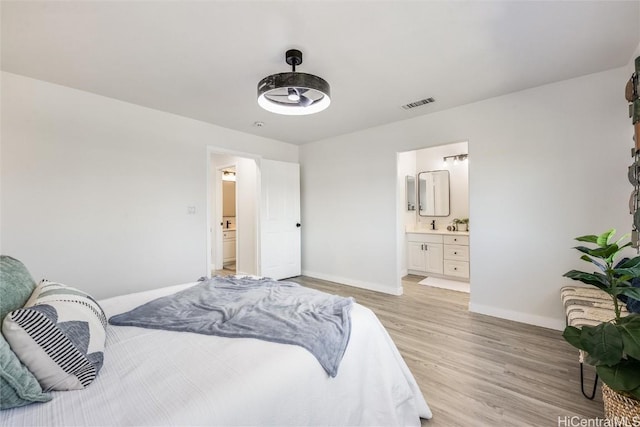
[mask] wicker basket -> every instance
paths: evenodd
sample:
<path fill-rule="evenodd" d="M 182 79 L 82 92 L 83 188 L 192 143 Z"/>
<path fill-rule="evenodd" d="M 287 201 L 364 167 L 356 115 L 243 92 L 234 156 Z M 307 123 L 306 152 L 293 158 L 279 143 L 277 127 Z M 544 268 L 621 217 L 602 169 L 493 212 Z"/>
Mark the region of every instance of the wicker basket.
<path fill-rule="evenodd" d="M 603 383 L 602 386 L 602 390 L 604 406 L 604 411 L 606 419 L 615 419 L 619 420 L 624 419 L 631 421 L 640 419 L 640 401 L 623 395 L 613 390 Z"/>

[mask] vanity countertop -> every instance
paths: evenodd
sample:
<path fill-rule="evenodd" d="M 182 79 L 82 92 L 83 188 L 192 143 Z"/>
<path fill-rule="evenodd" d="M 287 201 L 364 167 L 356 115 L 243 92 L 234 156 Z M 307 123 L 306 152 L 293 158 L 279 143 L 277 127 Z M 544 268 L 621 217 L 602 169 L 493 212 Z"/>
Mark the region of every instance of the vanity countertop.
<path fill-rule="evenodd" d="M 418 233 L 427 234 L 450 235 L 454 235 L 469 236 L 469 231 L 449 231 L 445 229 L 439 229 L 433 230 L 424 228 L 412 227 L 407 226 L 405 232 L 408 233 Z"/>

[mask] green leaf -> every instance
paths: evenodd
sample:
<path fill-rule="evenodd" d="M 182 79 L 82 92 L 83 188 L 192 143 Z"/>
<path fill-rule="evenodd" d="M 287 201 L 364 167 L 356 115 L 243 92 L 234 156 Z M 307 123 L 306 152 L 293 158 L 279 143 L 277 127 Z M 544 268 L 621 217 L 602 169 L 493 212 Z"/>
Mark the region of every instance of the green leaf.
<path fill-rule="evenodd" d="M 619 247 L 619 251 L 623 250 L 624 248 L 632 246 L 632 243 L 630 242 L 627 243 L 621 246 L 618 246 L 619 245 L 616 243 L 615 245 Z"/>
<path fill-rule="evenodd" d="M 609 245 L 609 241 L 611 237 L 615 234 L 616 230 L 614 229 L 610 229 L 598 236 L 597 237 L 596 243 L 601 247 L 603 247 Z"/>
<path fill-rule="evenodd" d="M 565 277 L 598 287 L 598 288 L 608 292 L 610 288 L 610 284 L 605 276 L 601 274 L 592 273 L 588 273 L 575 270 L 571 270 L 563 275 Z"/>
<path fill-rule="evenodd" d="M 617 245 L 610 245 L 606 246 L 593 249 L 583 246 L 578 246 L 574 248 L 581 252 L 582 252 L 593 257 L 598 258 L 605 260 L 615 254 L 619 249 Z"/>
<path fill-rule="evenodd" d="M 627 234 L 624 234 L 621 238 L 616 241 L 616 245 L 618 245 L 624 240 L 630 236 L 630 233 L 625 233 Z"/>
<path fill-rule="evenodd" d="M 640 322 L 640 313 L 632 313 L 628 315 L 627 316 L 621 317 L 617 324 L 620 325 L 631 323 Z"/>
<path fill-rule="evenodd" d="M 599 262 L 585 254 L 586 255 L 582 255 L 580 259 L 595 264 L 598 268 L 604 272 L 606 272 L 607 268 L 605 265 Z"/>
<path fill-rule="evenodd" d="M 617 296 L 620 295 L 625 295 L 631 298 L 638 300 L 640 300 L 640 288 L 632 287 L 617 287 L 613 293 L 613 294 Z"/>
<path fill-rule="evenodd" d="M 625 261 L 621 263 L 616 267 L 619 268 L 633 268 L 639 266 L 640 266 L 640 256 L 634 258 L 632 258 Z"/>
<path fill-rule="evenodd" d="M 606 261 L 610 261 L 617 253 L 620 249 L 616 244 L 611 245 L 596 249 L 592 251 L 593 256 L 604 259 Z"/>
<path fill-rule="evenodd" d="M 583 327 L 582 330 L 580 342 L 584 349 L 594 358 L 598 360 L 602 364 L 610 366 L 619 363 L 623 356 L 623 344 L 621 335 L 616 326 L 611 323 L 605 322 L 593 327 Z"/>
<path fill-rule="evenodd" d="M 577 246 L 573 248 L 588 255 L 594 256 L 592 254 L 594 250 L 599 249 L 601 248 L 598 248 L 594 249 L 584 246 Z"/>
<path fill-rule="evenodd" d="M 598 236 L 594 235 L 584 235 L 586 236 L 581 236 L 574 239 L 577 241 L 592 243 L 597 244 L 597 242 Z"/>
<path fill-rule="evenodd" d="M 623 286 L 621 287 L 627 286 L 631 286 L 630 280 L 634 278 L 634 277 L 627 275 L 617 276 L 616 274 L 612 283 L 614 283 L 616 287 L 617 286 Z"/>
<path fill-rule="evenodd" d="M 597 372 L 603 382 L 616 391 L 628 391 L 637 389 L 640 385 L 640 375 L 637 374 L 640 372 L 640 361 L 633 359 L 628 359 L 622 361 L 619 363 L 612 366 L 600 365 L 596 367 Z"/>
<path fill-rule="evenodd" d="M 634 399 L 640 400 L 640 387 L 638 387 L 635 389 L 626 391 L 626 393 L 630 394 L 632 396 L 636 398 Z"/>
<path fill-rule="evenodd" d="M 611 270 L 614 274 L 615 275 L 624 276 L 622 275 L 627 275 L 631 277 L 631 278 L 640 277 L 640 265 L 636 266 L 630 267 L 621 267 L 615 268 Z"/>
<path fill-rule="evenodd" d="M 567 326 L 563 332 L 563 336 L 566 341 L 573 346 L 581 350 L 585 350 L 584 349 L 580 342 L 581 330 L 573 326 Z"/>
<path fill-rule="evenodd" d="M 633 358 L 640 360 L 640 316 L 636 315 L 628 315 L 625 321 L 621 321 L 617 326 L 618 330 L 620 331 L 623 342 L 624 353 Z M 640 376 L 639 372 L 637 376 Z"/>

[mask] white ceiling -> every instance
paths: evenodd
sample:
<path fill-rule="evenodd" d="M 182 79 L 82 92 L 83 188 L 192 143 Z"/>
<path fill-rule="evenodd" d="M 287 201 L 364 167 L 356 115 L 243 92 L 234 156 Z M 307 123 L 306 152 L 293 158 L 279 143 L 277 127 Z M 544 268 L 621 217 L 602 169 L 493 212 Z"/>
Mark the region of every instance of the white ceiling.
<path fill-rule="evenodd" d="M 640 1 L 540 1 L 281 1 L 1 1 L 1 65 L 4 70 L 286 142 L 301 144 L 382 124 L 405 119 L 536 86 L 626 65 L 640 41 Z M 331 84 L 332 104 L 326 111 L 310 116 L 281 116 L 261 110 L 256 101 L 256 84 L 267 75 L 291 70 L 284 62 L 284 53 L 289 47 L 303 50 L 304 62 L 297 70 L 321 76 Z M 432 96 L 437 102 L 405 112 L 400 105 Z M 252 126 L 257 120 L 266 123 L 262 128 Z"/>

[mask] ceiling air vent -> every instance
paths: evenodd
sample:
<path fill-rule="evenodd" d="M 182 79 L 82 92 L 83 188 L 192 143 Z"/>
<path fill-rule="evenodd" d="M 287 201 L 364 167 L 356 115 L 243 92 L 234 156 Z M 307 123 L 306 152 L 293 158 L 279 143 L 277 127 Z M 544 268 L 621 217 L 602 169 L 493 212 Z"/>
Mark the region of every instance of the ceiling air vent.
<path fill-rule="evenodd" d="M 435 102 L 435 99 L 431 97 L 424 99 L 407 104 L 402 106 L 403 109 L 407 110 L 415 108 L 424 105 Z"/>

